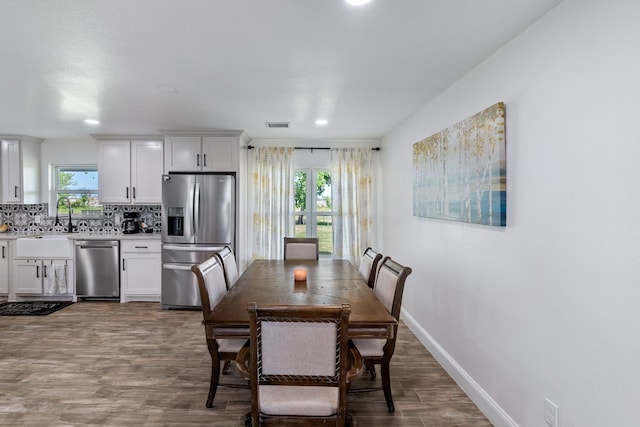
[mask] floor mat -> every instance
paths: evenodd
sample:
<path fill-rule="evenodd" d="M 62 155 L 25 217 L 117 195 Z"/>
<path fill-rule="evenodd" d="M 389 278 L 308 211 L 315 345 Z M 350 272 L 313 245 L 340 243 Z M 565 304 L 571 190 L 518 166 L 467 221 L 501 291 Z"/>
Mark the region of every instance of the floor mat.
<path fill-rule="evenodd" d="M 27 302 L 9 302 L 0 304 L 0 316 L 11 316 L 34 315 L 48 315 L 74 303 L 70 301 L 29 301 Z"/>

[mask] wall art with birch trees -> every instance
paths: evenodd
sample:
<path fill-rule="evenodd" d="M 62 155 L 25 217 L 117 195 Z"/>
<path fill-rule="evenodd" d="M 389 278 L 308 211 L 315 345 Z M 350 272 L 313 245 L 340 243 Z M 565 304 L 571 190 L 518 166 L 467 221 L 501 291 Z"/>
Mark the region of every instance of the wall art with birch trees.
<path fill-rule="evenodd" d="M 414 182 L 413 195 L 413 212 L 415 216 L 441 219 L 495 226 L 506 226 L 506 153 L 505 130 L 505 104 L 500 102 L 472 116 L 413 145 Z"/>

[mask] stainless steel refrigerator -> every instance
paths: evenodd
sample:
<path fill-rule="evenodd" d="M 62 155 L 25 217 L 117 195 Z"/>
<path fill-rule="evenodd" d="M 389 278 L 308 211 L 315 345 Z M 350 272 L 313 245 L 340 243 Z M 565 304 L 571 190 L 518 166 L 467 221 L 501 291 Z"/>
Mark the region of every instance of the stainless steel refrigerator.
<path fill-rule="evenodd" d="M 192 265 L 205 260 L 227 245 L 235 250 L 235 236 L 236 222 L 235 213 L 236 199 L 235 176 L 230 174 L 203 174 L 172 173 L 163 176 L 162 191 L 162 294 L 161 301 L 163 309 L 195 309 L 201 306 L 197 281 L 190 269 Z"/>

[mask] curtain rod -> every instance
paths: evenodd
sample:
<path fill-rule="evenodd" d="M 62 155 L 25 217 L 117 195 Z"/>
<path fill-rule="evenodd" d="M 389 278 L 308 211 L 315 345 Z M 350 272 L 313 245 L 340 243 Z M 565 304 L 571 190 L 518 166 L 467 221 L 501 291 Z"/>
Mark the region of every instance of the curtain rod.
<path fill-rule="evenodd" d="M 315 150 L 329 150 L 332 148 L 328 147 L 292 147 L 297 150 L 300 149 L 308 149 L 312 151 Z M 379 147 L 374 147 L 370 149 L 374 151 L 379 151 L 382 149 Z M 247 145 L 247 149 L 251 149 L 255 148 L 255 146 L 249 145 Z"/>

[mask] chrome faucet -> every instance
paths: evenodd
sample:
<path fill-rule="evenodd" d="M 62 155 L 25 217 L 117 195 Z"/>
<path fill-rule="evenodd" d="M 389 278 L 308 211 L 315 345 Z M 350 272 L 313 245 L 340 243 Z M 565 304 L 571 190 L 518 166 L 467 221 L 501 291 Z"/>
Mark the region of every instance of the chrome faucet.
<path fill-rule="evenodd" d="M 71 207 L 69 198 L 63 196 L 58 199 L 56 207 L 56 214 L 54 226 L 57 225 L 62 225 L 62 224 L 59 219 L 58 214 L 58 210 L 61 201 L 66 201 L 66 202 L 68 209 L 68 227 L 67 232 L 71 233 L 73 230 L 72 222 L 71 217 Z"/>

